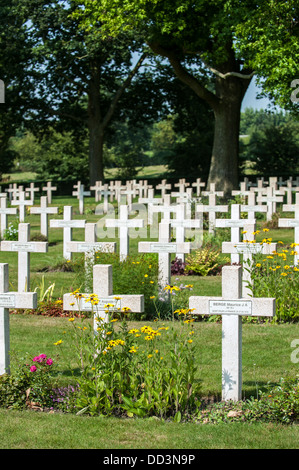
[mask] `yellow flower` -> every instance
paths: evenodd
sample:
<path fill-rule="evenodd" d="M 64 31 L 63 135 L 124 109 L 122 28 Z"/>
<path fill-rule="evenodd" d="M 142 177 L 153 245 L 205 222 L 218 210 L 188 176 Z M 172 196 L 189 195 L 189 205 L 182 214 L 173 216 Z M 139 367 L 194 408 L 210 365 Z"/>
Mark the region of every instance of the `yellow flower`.
<path fill-rule="evenodd" d="M 73 322 L 75 320 L 74 317 L 68 319 L 69 322 Z"/>
<path fill-rule="evenodd" d="M 290 266 L 286 265 L 285 264 L 284 269 L 288 270 L 289 268 L 290 270 Z"/>
<path fill-rule="evenodd" d="M 153 355 L 151 354 L 149 354 L 148 357 L 149 358 L 153 357 Z"/>
<path fill-rule="evenodd" d="M 273 256 L 267 256 L 268 259 L 273 259 Z"/>
<path fill-rule="evenodd" d="M 282 274 L 281 272 L 281 276 L 287 276 L 287 273 L 283 272 Z"/>
<path fill-rule="evenodd" d="M 180 291 L 180 288 L 176 286 L 171 285 L 168 285 L 163 289 L 166 290 L 170 291 L 171 294 L 173 290 L 178 291 Z"/>
<path fill-rule="evenodd" d="M 129 351 L 129 353 L 137 353 L 137 350 L 138 348 L 134 346 L 133 345 Z"/>
<path fill-rule="evenodd" d="M 264 228 L 263 231 L 264 232 L 268 232 L 270 230 L 268 228 Z"/>
<path fill-rule="evenodd" d="M 64 341 L 60 340 L 55 343 L 53 344 L 55 345 L 59 345 Z"/>
<path fill-rule="evenodd" d="M 191 344 L 193 341 L 194 340 L 189 339 L 188 342 L 189 343 Z"/>
<path fill-rule="evenodd" d="M 155 296 L 150 296 L 151 301 L 152 300 L 155 299 Z"/>
<path fill-rule="evenodd" d="M 147 278 L 148 276 L 148 274 L 145 274 L 144 277 Z"/>
<path fill-rule="evenodd" d="M 262 264 L 258 263 L 257 262 L 256 267 L 261 267 L 261 265 Z"/>

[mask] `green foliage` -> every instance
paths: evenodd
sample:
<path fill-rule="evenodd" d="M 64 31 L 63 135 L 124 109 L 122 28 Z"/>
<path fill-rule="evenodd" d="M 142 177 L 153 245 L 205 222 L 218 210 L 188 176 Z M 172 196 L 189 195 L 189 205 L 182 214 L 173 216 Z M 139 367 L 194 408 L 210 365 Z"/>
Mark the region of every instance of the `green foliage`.
<path fill-rule="evenodd" d="M 272 123 L 272 125 L 264 126 L 258 130 L 253 131 L 248 144 L 245 148 L 245 159 L 254 163 L 253 169 L 261 174 L 282 175 L 294 174 L 298 171 L 299 159 L 298 125 L 287 124 L 278 126 Z"/>
<path fill-rule="evenodd" d="M 8 228 L 4 231 L 3 238 L 4 240 L 13 241 L 17 241 L 18 239 L 18 221 L 13 222 L 9 223 Z"/>
<path fill-rule="evenodd" d="M 64 181 L 85 180 L 88 176 L 89 169 L 88 164 L 88 143 L 86 138 L 81 138 L 79 142 L 74 136 L 72 132 L 66 132 L 60 133 L 50 129 L 48 133 L 38 140 L 30 131 L 20 135 L 11 140 L 10 148 L 18 155 L 17 159 L 22 170 L 30 171 L 34 170 L 38 175 L 38 177 L 45 180 L 52 179 L 56 181 Z M 43 158 L 39 157 L 43 154 Z"/>
<path fill-rule="evenodd" d="M 92 272 L 93 264 L 111 264 L 113 272 L 113 291 L 117 294 L 143 294 L 145 302 L 145 310 L 146 314 L 150 319 L 155 313 L 152 303 L 151 297 L 157 295 L 158 261 L 157 256 L 150 254 L 143 254 L 129 255 L 126 260 L 120 261 L 119 254 L 115 253 L 96 252 L 92 260 L 89 260 L 86 266 L 84 256 L 80 257 L 73 265 L 76 272 L 76 284 L 80 286 L 85 286 L 88 292 L 92 292 Z M 138 314 L 139 317 L 143 314 Z"/>
<path fill-rule="evenodd" d="M 248 400 L 237 402 L 238 403 L 226 402 L 216 403 L 199 412 L 198 418 L 199 422 L 216 424 L 236 422 L 256 422 L 288 424 L 293 424 L 298 421 L 299 413 L 299 382 L 298 377 L 291 377 L 281 378 L 277 385 L 269 384 L 266 391 L 260 393 L 259 399 L 252 397 Z"/>
<path fill-rule="evenodd" d="M 202 276 L 206 276 L 210 274 L 218 268 L 220 261 L 219 257 L 220 257 L 221 252 L 208 247 L 206 247 L 196 250 L 186 257 L 186 264 L 185 269 L 187 272 L 191 271 Z"/>
<path fill-rule="evenodd" d="M 251 273 L 252 284 L 249 286 L 254 297 L 271 297 L 276 299 L 276 314 L 273 321 L 278 323 L 291 322 L 297 322 L 299 318 L 299 268 L 294 265 L 294 256 L 296 252 L 295 243 L 285 247 L 282 242 L 279 242 L 280 249 L 268 256 L 258 255 L 254 255 L 254 261 L 250 264 L 249 262 L 245 268 Z M 264 239 L 266 243 L 273 240 L 268 238 Z"/>
<path fill-rule="evenodd" d="M 105 322 L 97 315 L 97 332 L 95 336 L 82 320 L 69 319 L 72 329 L 70 334 L 78 359 L 81 375 L 78 382 L 80 386 L 75 393 L 75 407 L 78 415 L 84 413 L 92 416 L 105 415 L 122 415 L 142 417 L 155 416 L 162 418 L 173 417 L 178 421 L 181 415 L 187 415 L 195 411 L 200 404 L 198 399 L 199 387 L 195 379 L 196 368 L 194 359 L 193 332 L 191 320 L 186 320 L 186 315 L 181 322 L 181 328 L 179 332 L 171 327 L 160 326 L 154 329 L 146 325 L 137 328 L 129 329 L 127 324 L 125 310 L 122 314 L 121 323 L 115 322 L 113 309 L 107 307 L 108 322 Z M 96 315 L 96 300 L 93 307 Z"/>
<path fill-rule="evenodd" d="M 51 393 L 54 382 L 53 378 L 55 367 L 51 358 L 47 358 L 46 354 L 42 354 L 33 358 L 28 357 L 18 361 L 18 365 L 10 375 L 3 374 L 0 378 L 0 406 L 16 409 L 25 409 L 26 407 L 38 409 L 51 406 L 52 402 Z"/>

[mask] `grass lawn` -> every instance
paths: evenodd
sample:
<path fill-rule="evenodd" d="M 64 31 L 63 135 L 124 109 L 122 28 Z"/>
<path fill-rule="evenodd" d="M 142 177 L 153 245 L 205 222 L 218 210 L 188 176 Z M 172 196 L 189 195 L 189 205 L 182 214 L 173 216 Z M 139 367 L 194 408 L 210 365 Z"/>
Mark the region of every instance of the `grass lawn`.
<path fill-rule="evenodd" d="M 0 409 L 1 449 L 183 449 L 298 449 L 299 425 L 286 426 L 256 423 L 246 424 L 237 423 L 213 425 L 207 424 L 163 422 L 153 418 L 147 419 L 129 419 L 103 418 L 11 410 Z M 291 361 L 291 342 L 299 336 L 299 324 L 285 324 L 281 325 L 244 322 L 243 327 L 243 398 L 256 397 L 260 389 L 264 389 L 268 382 L 277 383 L 280 378 L 288 374 L 296 375 L 299 366 Z M 27 353 L 34 356 L 43 353 L 55 357 L 59 352 L 60 382 L 66 384 L 70 379 L 70 366 L 74 368 L 73 352 L 69 344 L 65 340 L 59 349 L 53 344 L 60 339 L 64 339 L 64 332 L 70 326 L 66 318 L 54 318 L 30 315 L 14 315 L 10 316 L 12 364 L 14 368 L 14 356 L 22 357 Z M 201 383 L 202 396 L 219 398 L 221 394 L 221 323 L 204 321 L 194 323 L 194 341 L 196 346 L 197 376 Z M 64 293 L 76 288 L 74 272 L 53 272 L 45 273 L 40 270 L 46 266 L 57 264 L 62 258 L 62 229 L 49 229 L 49 253 L 31 255 L 31 291 L 39 286 L 44 274 L 46 286 L 55 282 L 54 298 L 59 298 Z M 208 277 L 186 276 L 177 280 L 173 277 L 172 282 L 195 285 L 191 294 L 221 296 L 221 276 Z M 93 212 L 96 204 L 93 198 L 86 199 L 86 214 L 80 217 L 78 210 L 78 201 L 74 198 L 54 198 L 52 206 L 74 205 L 74 218 L 83 218 L 90 222 L 97 222 L 99 218 Z M 17 253 L 0 252 L 0 263 L 9 262 L 10 290 L 17 289 Z M 289 243 L 293 242 L 293 229 L 288 229 L 271 230 L 267 236 Z M 39 233 L 39 216 L 28 215 L 26 219 L 31 225 L 31 234 Z M 84 229 L 73 230 L 73 240 L 84 240 Z M 131 239 L 132 250 L 137 251 L 137 239 Z M 141 325 L 136 320 L 131 326 Z"/>

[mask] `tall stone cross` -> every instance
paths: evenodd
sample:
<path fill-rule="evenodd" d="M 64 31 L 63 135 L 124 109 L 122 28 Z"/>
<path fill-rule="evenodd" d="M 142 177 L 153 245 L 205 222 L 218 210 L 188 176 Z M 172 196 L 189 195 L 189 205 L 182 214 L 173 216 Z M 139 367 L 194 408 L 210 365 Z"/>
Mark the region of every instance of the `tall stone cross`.
<path fill-rule="evenodd" d="M 185 178 L 180 178 L 182 179 L 179 179 L 178 183 L 176 183 L 175 182 L 174 187 L 178 188 L 178 192 L 182 193 L 185 192 L 186 188 L 190 186 L 190 184 L 188 181 L 187 183 Z"/>
<path fill-rule="evenodd" d="M 63 219 L 50 219 L 50 227 L 55 228 L 63 228 L 63 255 L 65 259 L 70 260 L 72 259 L 72 253 L 66 250 L 66 245 L 67 243 L 72 240 L 72 232 L 73 228 L 84 228 L 86 221 L 79 219 L 75 220 L 71 217 L 73 217 L 73 206 L 64 206 Z"/>
<path fill-rule="evenodd" d="M 192 184 L 192 187 L 196 188 L 196 195 L 198 198 L 201 194 L 201 188 L 204 188 L 206 184 L 206 183 L 201 181 L 201 178 L 197 178 L 195 183 L 194 181 Z"/>
<path fill-rule="evenodd" d="M 98 320 L 97 322 L 98 317 L 102 317 L 107 324 L 108 320 L 108 314 L 106 313 L 107 307 L 104 305 L 111 304 L 116 310 L 119 309 L 128 308 L 131 312 L 138 313 L 144 312 L 144 296 L 136 294 L 130 295 L 113 294 L 113 290 L 112 265 L 105 265 L 102 264 L 93 266 L 93 294 L 97 295 L 99 302 L 97 305 L 92 305 L 90 301 L 86 303 L 86 299 L 91 295 L 89 294 L 83 293 L 84 298 L 77 299 L 70 293 L 64 294 L 63 299 L 63 310 L 84 312 L 91 311 L 94 313 L 94 328 L 95 334 L 97 334 Z"/>
<path fill-rule="evenodd" d="M 243 204 L 241 206 L 241 212 L 247 212 L 248 214 L 248 219 L 251 220 L 255 220 L 255 213 L 258 212 L 267 212 L 267 206 L 264 204 L 257 205 L 256 202 L 256 195 L 254 191 L 249 191 L 248 197 L 247 200 L 247 205 Z"/>
<path fill-rule="evenodd" d="M 231 219 L 215 219 L 215 227 L 227 228 L 231 228 L 231 243 L 240 243 L 240 231 L 241 227 L 244 230 L 245 225 L 250 223 L 248 219 L 241 219 L 240 204 L 231 204 Z M 238 253 L 231 253 L 231 263 L 239 263 L 240 258 Z M 255 225 L 255 220 L 251 220 L 251 231 L 254 231 Z"/>
<path fill-rule="evenodd" d="M 160 184 L 158 184 L 155 188 L 156 190 L 160 190 L 161 192 L 161 196 L 163 199 L 167 192 L 167 190 L 171 190 L 172 189 L 172 185 L 169 183 L 168 185 L 166 179 L 162 179 Z"/>
<path fill-rule="evenodd" d="M 186 215 L 186 208 L 184 204 L 180 205 L 175 219 L 170 219 L 170 223 L 171 227 L 175 229 L 175 237 L 177 243 L 184 243 L 186 235 L 186 229 L 198 229 L 202 229 L 202 222 L 200 219 L 187 219 L 185 215 Z M 200 237 L 196 237 L 196 235 L 193 231 L 192 236 L 195 235 L 195 239 L 194 242 L 190 242 L 195 246 L 198 241 L 199 245 L 202 241 Z M 185 260 L 185 253 L 176 253 L 176 258 L 181 259 L 183 263 Z M 202 230 L 201 230 L 199 235 L 202 235 Z"/>
<path fill-rule="evenodd" d="M 25 215 L 26 207 L 32 205 L 33 205 L 33 200 L 26 199 L 26 195 L 25 191 L 20 191 L 19 194 L 19 199 L 14 199 L 11 201 L 11 205 L 17 205 L 19 208 L 19 220 L 20 222 L 24 222 L 25 220 Z"/>
<path fill-rule="evenodd" d="M 51 182 L 49 181 L 46 186 L 42 187 L 42 190 L 47 192 L 48 204 L 51 204 L 52 202 L 52 192 L 57 190 L 57 188 L 56 186 L 52 186 Z"/>
<path fill-rule="evenodd" d="M 275 311 L 275 298 L 253 298 L 247 299 L 242 298 L 242 270 L 241 266 L 224 266 L 222 269 L 222 297 L 189 296 L 189 308 L 194 309 L 192 314 L 199 315 L 222 315 L 222 400 L 227 401 L 238 401 L 242 399 L 242 316 L 274 317 Z"/>
<path fill-rule="evenodd" d="M 292 212 L 294 212 L 294 218 L 282 218 L 278 219 L 278 225 L 279 227 L 283 227 L 294 228 L 294 242 L 297 246 L 298 243 L 298 248 L 294 247 L 295 254 L 294 255 L 294 265 L 297 266 L 299 259 L 299 194 L 297 191 L 296 195 L 296 199 L 295 204 L 284 204 L 283 207 L 283 211 Z"/>
<path fill-rule="evenodd" d="M 86 223 L 85 228 L 85 241 L 68 241 L 66 244 L 66 250 L 70 253 L 85 253 L 85 258 L 87 259 L 94 255 L 95 252 L 116 252 L 116 242 L 97 242 L 96 228 L 97 224 L 95 223 Z"/>
<path fill-rule="evenodd" d="M 40 214 L 40 218 L 41 224 L 40 223 L 41 230 L 41 234 L 48 238 L 48 215 L 51 214 L 58 214 L 58 207 L 48 207 L 48 200 L 47 196 L 41 196 L 40 201 L 40 207 L 31 207 L 30 209 L 30 213 L 33 214 Z"/>
<path fill-rule="evenodd" d="M 253 256 L 256 254 L 271 255 L 277 248 L 277 244 L 268 242 L 266 243 L 257 243 L 254 236 L 255 230 L 255 225 L 252 220 L 247 219 L 246 223 L 243 227 L 244 232 L 243 235 L 243 242 L 222 242 L 222 253 L 229 253 L 236 256 L 242 256 L 242 297 L 245 298 L 251 297 L 252 293 L 251 287 L 253 286 L 253 281 L 251 277 L 251 268 L 253 260 Z"/>
<path fill-rule="evenodd" d="M 90 190 L 95 191 L 95 202 L 99 202 L 101 198 L 100 197 L 100 192 L 103 188 L 104 190 L 104 184 L 103 186 L 102 181 L 96 181 L 94 185 L 92 186 L 90 186 Z"/>
<path fill-rule="evenodd" d="M 39 192 L 40 189 L 39 188 L 34 186 L 34 182 L 31 182 L 28 188 L 25 188 L 26 194 L 27 192 L 30 196 L 30 198 L 34 203 L 34 200 L 35 192 Z"/>
<path fill-rule="evenodd" d="M 77 198 L 79 201 L 79 213 L 82 215 L 84 212 L 84 197 L 86 196 L 90 196 L 92 192 L 88 191 L 84 191 L 84 185 L 79 182 L 78 181 L 78 185 L 74 185 L 79 187 L 78 188 L 77 191 L 73 191 L 72 194 L 73 196 L 77 196 Z"/>
<path fill-rule="evenodd" d="M 257 197 L 257 202 L 265 202 L 267 205 L 267 220 L 269 221 L 271 220 L 273 215 L 276 211 L 276 203 L 279 202 L 283 202 L 283 197 L 282 192 L 277 190 L 273 189 L 273 186 L 268 186 L 266 189 L 266 194 L 267 195 L 263 196 L 262 195 Z"/>
<path fill-rule="evenodd" d="M 25 292 L 9 292 L 9 265 L 6 263 L 1 263 L 0 266 L 0 376 L 6 373 L 10 374 L 10 339 L 9 316 L 9 308 L 18 309 L 22 308 L 27 309 L 37 309 L 37 293 Z"/>
<path fill-rule="evenodd" d="M 153 188 L 148 190 L 148 197 L 144 198 L 145 197 L 139 197 L 138 199 L 138 203 L 147 205 L 148 213 L 148 224 L 151 225 L 153 224 L 153 212 L 152 208 L 154 204 L 155 205 L 161 204 L 160 205 L 164 202 L 162 197 L 156 198 L 154 196 L 154 190 Z"/>
<path fill-rule="evenodd" d="M 136 219 L 129 219 L 129 209 L 128 205 L 119 205 L 119 219 L 106 219 L 106 227 L 115 228 L 119 228 L 119 241 L 120 239 L 119 250 L 120 260 L 123 261 L 126 259 L 129 253 L 129 228 L 143 228 L 144 224 L 144 220 L 135 218 Z"/>
<path fill-rule="evenodd" d="M 4 233 L 7 228 L 7 216 L 10 215 L 16 215 L 17 213 L 17 208 L 8 208 L 7 205 L 7 198 L 5 197 L 1 197 L 0 200 L 0 210 L 1 230 L 1 237 L 5 236 L 4 235 Z"/>
<path fill-rule="evenodd" d="M 196 212 L 202 214 L 206 212 L 209 214 L 209 233 L 214 234 L 215 230 L 216 213 L 223 212 L 228 212 L 228 205 L 216 205 L 216 196 L 223 196 L 224 192 L 215 190 L 215 184 L 211 182 L 210 187 L 210 191 L 203 191 L 201 195 L 209 197 L 209 204 L 196 204 Z"/>
<path fill-rule="evenodd" d="M 171 281 L 171 254 L 176 253 L 190 253 L 191 249 L 191 242 L 185 242 L 181 243 L 177 242 L 171 242 L 171 232 L 170 221 L 166 221 L 162 220 L 159 225 L 159 238 L 157 242 L 138 242 L 138 251 L 146 253 L 158 253 L 159 273 L 159 278 L 158 280 L 160 287 L 164 288 L 166 285 L 170 285 Z"/>
<path fill-rule="evenodd" d="M 30 292 L 30 253 L 44 253 L 48 251 L 48 242 L 42 242 L 30 241 L 30 223 L 20 223 L 18 227 L 18 241 L 1 241 L 1 251 L 18 252 L 18 292 Z"/>

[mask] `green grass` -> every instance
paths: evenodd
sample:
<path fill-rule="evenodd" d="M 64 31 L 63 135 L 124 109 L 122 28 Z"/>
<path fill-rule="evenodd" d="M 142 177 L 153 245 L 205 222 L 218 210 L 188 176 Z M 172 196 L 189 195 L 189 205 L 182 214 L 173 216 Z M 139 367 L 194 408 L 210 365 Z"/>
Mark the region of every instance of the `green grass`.
<path fill-rule="evenodd" d="M 138 419 L 92 418 L 62 414 L 39 413 L 30 411 L 23 412 L 1 409 L 0 413 L 1 437 L 0 449 L 61 449 L 92 449 L 251 449 L 255 448 L 268 449 L 277 449 L 298 448 L 299 426 L 282 426 L 274 424 L 248 424 L 234 423 L 223 425 L 201 425 L 193 423 L 181 423 L 161 422 L 154 419 Z M 257 390 L 264 389 L 268 382 L 274 383 L 287 374 L 296 374 L 299 366 L 291 362 L 291 341 L 299 337 L 299 324 L 276 325 L 253 323 L 243 323 L 243 397 L 256 396 Z M 64 333 L 69 325 L 66 318 L 52 318 L 29 315 L 10 315 L 11 337 L 12 365 L 14 367 L 14 356 L 21 357 L 28 353 L 32 355 L 43 353 L 55 357 L 58 353 L 61 373 L 59 380 L 64 384 L 71 380 L 69 364 L 74 368 L 73 351 L 64 339 Z M 198 371 L 203 396 L 221 397 L 221 323 L 195 322 L 195 337 Z M 31 290 L 38 286 L 44 273 L 47 286 L 55 281 L 55 299 L 75 287 L 75 274 L 62 272 L 42 273 L 37 271 L 62 259 L 62 229 L 49 229 L 49 253 L 31 255 Z M 209 277 L 185 276 L 177 280 L 173 277 L 172 282 L 195 285 L 190 295 L 221 295 L 221 276 Z M 98 218 L 92 212 L 96 205 L 93 198 L 87 199 L 85 206 L 87 214 L 80 216 L 78 210 L 78 200 L 70 197 L 54 197 L 52 206 L 74 205 L 74 218 L 82 218 L 90 222 L 97 222 Z M 0 262 L 9 262 L 10 290 L 16 289 L 17 259 L 16 253 L 0 252 Z M 266 236 L 289 243 L 293 242 L 293 229 L 269 230 Z M 28 215 L 26 219 L 31 225 L 31 234 L 39 232 L 39 216 Z M 73 233 L 73 240 L 84 240 L 84 230 L 76 229 Z M 130 247 L 136 253 L 138 240 L 132 238 Z M 53 345 L 60 339 L 65 341 L 60 349 Z"/>

